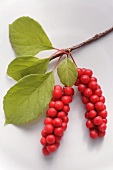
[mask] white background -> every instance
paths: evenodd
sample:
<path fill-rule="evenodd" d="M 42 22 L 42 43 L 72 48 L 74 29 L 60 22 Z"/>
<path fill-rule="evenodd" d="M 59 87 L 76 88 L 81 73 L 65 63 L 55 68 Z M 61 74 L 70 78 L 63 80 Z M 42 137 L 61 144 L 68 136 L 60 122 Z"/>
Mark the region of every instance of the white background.
<path fill-rule="evenodd" d="M 18 0 L 0 0 L 0 170 L 52 170 L 81 170 L 85 169 L 90 170 L 113 170 L 113 91 L 113 32 L 104 38 L 74 52 L 73 55 L 79 68 L 80 67 L 90 68 L 94 71 L 94 75 L 96 76 L 106 98 L 107 109 L 109 114 L 108 119 L 108 124 L 106 137 L 102 139 L 93 140 L 89 138 L 88 130 L 85 126 L 85 117 L 84 119 L 85 108 L 81 101 L 80 94 L 75 87 L 75 94 L 69 115 L 70 122 L 69 120 L 68 128 L 61 142 L 61 145 L 55 153 L 48 157 L 44 157 L 41 152 L 40 133 L 43 128 L 43 116 L 40 116 L 38 123 L 31 124 L 27 126 L 20 126 L 8 125 L 4 128 L 4 123 L 5 119 L 2 105 L 3 97 L 11 86 L 15 84 L 14 81 L 6 76 L 6 70 L 9 63 L 14 59 L 15 55 L 9 41 L 8 34 L 8 25 L 21 16 L 29 16 L 40 22 L 47 33 L 54 46 L 58 48 L 66 48 L 81 42 L 110 27 L 113 26 L 113 0 L 97 0 L 93 1 L 89 0 Z M 46 51 L 37 55 L 40 57 L 47 57 L 50 53 Z M 56 83 L 59 83 L 57 76 L 56 77 Z M 53 64 L 51 63 L 50 69 L 53 67 L 54 61 Z"/>

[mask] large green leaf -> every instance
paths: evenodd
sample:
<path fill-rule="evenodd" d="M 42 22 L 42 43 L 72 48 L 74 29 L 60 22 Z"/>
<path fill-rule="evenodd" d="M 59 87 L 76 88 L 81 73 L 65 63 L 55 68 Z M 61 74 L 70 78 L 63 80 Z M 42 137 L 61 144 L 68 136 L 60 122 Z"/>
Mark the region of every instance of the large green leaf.
<path fill-rule="evenodd" d="M 59 77 L 62 84 L 64 84 L 66 86 L 72 86 L 75 82 L 77 78 L 78 74 L 77 68 L 75 64 L 68 58 L 67 58 L 63 60 L 62 60 L 58 66 L 57 71 Z"/>
<path fill-rule="evenodd" d="M 27 75 L 32 74 L 41 74 L 46 72 L 48 67 L 49 59 L 50 58 L 43 59 L 39 59 L 35 57 L 21 57 L 14 59 L 9 65 L 7 71 L 8 76 L 12 77 L 13 79 L 18 80 Z"/>
<path fill-rule="evenodd" d="M 9 26 L 9 35 L 11 43 L 17 55 L 26 55 L 24 56 L 30 55 L 34 55 L 40 52 L 41 51 L 46 50 L 53 49 L 52 45 L 48 37 L 43 29 L 39 23 L 33 19 L 29 17 L 20 17 L 11 24 Z"/>
<path fill-rule="evenodd" d="M 8 91 L 4 98 L 3 105 L 4 103 L 4 109 L 6 120 L 6 124 L 23 124 L 27 122 L 31 121 L 38 117 L 43 111 L 50 101 L 52 96 L 52 93 L 54 85 L 54 76 L 53 72 L 49 72 L 51 73 L 35 75 L 30 75 L 23 78 L 15 85 Z"/>

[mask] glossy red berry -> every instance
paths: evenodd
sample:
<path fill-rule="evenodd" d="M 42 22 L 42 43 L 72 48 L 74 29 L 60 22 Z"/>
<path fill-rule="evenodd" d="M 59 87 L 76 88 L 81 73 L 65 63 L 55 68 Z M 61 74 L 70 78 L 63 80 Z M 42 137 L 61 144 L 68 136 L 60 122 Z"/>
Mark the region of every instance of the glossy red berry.
<path fill-rule="evenodd" d="M 88 85 L 89 88 L 93 90 L 96 90 L 97 88 L 97 82 L 93 81 L 91 81 Z"/>
<path fill-rule="evenodd" d="M 42 137 L 40 141 L 40 143 L 44 146 L 48 145 L 47 144 L 46 139 L 45 137 Z"/>
<path fill-rule="evenodd" d="M 68 123 L 69 119 L 66 115 L 62 120 L 63 122 Z"/>
<path fill-rule="evenodd" d="M 48 144 L 47 147 L 48 152 L 50 153 L 54 152 L 57 148 L 55 144 Z"/>
<path fill-rule="evenodd" d="M 100 97 L 100 102 L 105 103 L 105 97 L 103 96 Z"/>
<path fill-rule="evenodd" d="M 46 156 L 50 155 L 50 152 L 46 149 L 48 148 L 44 147 L 42 149 L 42 153 Z"/>
<path fill-rule="evenodd" d="M 77 86 L 79 85 L 80 81 L 81 80 L 77 79 L 74 85 Z"/>
<path fill-rule="evenodd" d="M 102 124 L 98 126 L 98 129 L 101 131 L 105 131 L 106 129 L 106 125 L 107 124 L 103 123 Z"/>
<path fill-rule="evenodd" d="M 97 130 L 93 129 L 94 130 L 90 130 L 90 136 L 93 140 L 94 139 L 98 138 L 98 134 Z"/>
<path fill-rule="evenodd" d="M 84 93 L 84 96 L 87 97 L 91 97 L 93 93 L 91 89 L 90 88 L 86 88 L 83 93 Z"/>
<path fill-rule="evenodd" d="M 97 95 L 93 95 L 90 97 L 90 101 L 93 103 L 95 103 L 99 101 L 99 97 Z"/>
<path fill-rule="evenodd" d="M 56 117 L 57 113 L 57 110 L 54 108 L 49 108 L 46 114 L 47 114 L 48 117 L 53 117 L 51 118 Z"/>
<path fill-rule="evenodd" d="M 83 75 L 86 70 L 86 68 L 82 68 L 83 73 Z"/>
<path fill-rule="evenodd" d="M 91 77 L 93 73 L 92 70 L 88 69 L 87 68 L 84 72 L 84 74 L 89 76 L 90 77 Z"/>
<path fill-rule="evenodd" d="M 69 103 L 73 102 L 72 101 L 72 96 L 68 96 Z"/>
<path fill-rule="evenodd" d="M 60 136 L 55 136 L 55 142 L 59 142 L 60 141 L 62 137 Z"/>
<path fill-rule="evenodd" d="M 102 90 L 100 89 L 96 89 L 94 92 L 94 94 L 98 96 L 99 97 L 103 96 L 102 95 Z"/>
<path fill-rule="evenodd" d="M 107 125 L 107 119 L 105 119 L 107 118 L 103 119 L 103 123 L 106 123 Z"/>
<path fill-rule="evenodd" d="M 89 112 L 85 112 L 85 118 L 87 119 L 91 118 L 89 116 Z"/>
<path fill-rule="evenodd" d="M 93 128 L 95 126 L 92 120 L 91 121 L 90 119 L 86 121 L 86 127 L 89 128 Z"/>
<path fill-rule="evenodd" d="M 46 138 L 46 142 L 49 144 L 53 144 L 55 141 L 55 137 L 52 133 L 50 136 L 49 134 Z"/>
<path fill-rule="evenodd" d="M 64 91 L 65 95 L 72 96 L 74 95 L 74 89 L 71 87 L 68 86 L 64 88 Z"/>
<path fill-rule="evenodd" d="M 97 82 L 97 78 L 93 77 L 92 78 L 91 76 L 90 81 L 94 81 Z"/>
<path fill-rule="evenodd" d="M 62 126 L 62 119 L 60 118 L 55 118 L 53 121 L 53 123 L 54 127 L 58 127 Z"/>
<path fill-rule="evenodd" d="M 95 109 L 98 111 L 100 111 L 104 109 L 104 104 L 101 102 L 97 102 L 95 105 Z"/>
<path fill-rule="evenodd" d="M 78 69 L 78 78 L 80 78 L 83 74 L 83 70 L 79 68 Z"/>
<path fill-rule="evenodd" d="M 87 86 L 83 84 L 79 84 L 78 86 L 78 90 L 81 92 L 85 92 L 83 91 L 85 90 Z"/>
<path fill-rule="evenodd" d="M 61 110 L 64 111 L 66 113 L 70 111 L 70 107 L 68 105 L 64 105 L 63 109 Z"/>
<path fill-rule="evenodd" d="M 80 78 L 80 82 L 83 84 L 88 84 L 90 80 L 89 76 L 85 75 L 82 75 Z"/>
<path fill-rule="evenodd" d="M 85 104 L 89 102 L 89 98 L 88 98 L 84 96 L 82 96 L 82 102 Z"/>
<path fill-rule="evenodd" d="M 41 133 L 42 136 L 45 137 L 49 134 L 45 131 L 45 130 L 44 128 Z"/>
<path fill-rule="evenodd" d="M 56 142 L 55 144 L 57 148 L 60 146 L 60 142 Z"/>
<path fill-rule="evenodd" d="M 54 133 L 56 136 L 62 136 L 64 131 L 62 127 L 57 127 L 59 128 L 55 128 Z"/>
<path fill-rule="evenodd" d="M 57 117 L 62 119 L 66 116 L 65 112 L 61 111 L 59 113 L 58 111 Z"/>
<path fill-rule="evenodd" d="M 69 97 L 71 96 L 65 96 L 67 95 L 63 96 L 62 95 L 61 101 L 62 99 L 62 102 L 66 105 L 70 103 L 70 98 Z"/>
<path fill-rule="evenodd" d="M 53 125 L 49 124 L 48 124 L 46 125 L 45 126 L 45 132 L 49 133 L 48 134 L 52 133 L 54 129 Z"/>
<path fill-rule="evenodd" d="M 97 113 L 95 110 L 91 110 L 89 113 L 89 117 L 92 118 L 96 117 Z"/>
<path fill-rule="evenodd" d="M 62 96 L 62 91 L 57 89 L 56 88 L 53 92 L 53 97 L 57 99 L 60 99 Z"/>
<path fill-rule="evenodd" d="M 106 131 L 99 131 L 98 133 L 99 137 L 104 137 L 106 133 Z"/>
<path fill-rule="evenodd" d="M 94 110 L 94 104 L 90 102 L 89 101 L 86 105 L 86 109 L 89 111 Z"/>
<path fill-rule="evenodd" d="M 63 130 L 65 131 L 67 128 L 67 123 L 63 122 L 62 125 Z"/>
<path fill-rule="evenodd" d="M 53 119 L 49 117 L 47 117 L 46 119 L 45 117 L 44 123 L 45 125 L 49 124 L 53 124 Z"/>
<path fill-rule="evenodd" d="M 63 102 L 61 101 L 56 101 L 54 107 L 55 105 L 56 110 L 62 110 L 64 106 Z"/>
<path fill-rule="evenodd" d="M 54 90 L 57 90 L 62 91 L 62 87 L 59 85 L 55 85 L 54 88 Z"/>
<path fill-rule="evenodd" d="M 97 125 L 101 125 L 103 123 L 103 119 L 99 116 L 96 116 L 93 120 L 94 124 Z"/>
<path fill-rule="evenodd" d="M 104 110 L 98 112 L 98 115 L 102 117 L 102 118 L 106 118 L 107 116 L 107 112 L 104 108 Z"/>
<path fill-rule="evenodd" d="M 49 106 L 50 108 L 54 108 L 55 104 L 55 101 L 51 101 L 49 104 Z"/>

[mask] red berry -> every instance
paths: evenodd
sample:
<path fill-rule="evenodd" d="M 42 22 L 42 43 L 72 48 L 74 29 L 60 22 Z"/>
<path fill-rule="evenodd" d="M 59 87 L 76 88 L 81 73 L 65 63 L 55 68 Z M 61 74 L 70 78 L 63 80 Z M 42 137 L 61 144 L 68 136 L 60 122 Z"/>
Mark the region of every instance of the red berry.
<path fill-rule="evenodd" d="M 97 84 L 97 89 L 101 89 L 100 85 Z"/>
<path fill-rule="evenodd" d="M 47 149 L 46 147 L 43 147 L 42 151 L 45 156 L 50 155 L 50 153 Z"/>
<path fill-rule="evenodd" d="M 47 114 L 48 117 L 56 117 L 57 114 L 57 110 L 54 108 L 49 108 L 46 114 Z"/>
<path fill-rule="evenodd" d="M 68 123 L 69 119 L 66 115 L 62 120 L 63 122 Z"/>
<path fill-rule="evenodd" d="M 96 89 L 94 92 L 94 94 L 100 97 L 101 95 L 102 97 L 102 90 L 100 89 Z"/>
<path fill-rule="evenodd" d="M 61 99 L 62 101 L 65 105 L 70 103 L 70 98 L 69 97 L 71 96 L 65 96 L 67 95 L 63 96 L 62 97 Z"/>
<path fill-rule="evenodd" d="M 93 129 L 94 130 L 90 130 L 90 136 L 92 139 L 96 139 L 98 137 L 98 133 L 97 130 Z"/>
<path fill-rule="evenodd" d="M 68 86 L 64 88 L 64 91 L 65 95 L 72 96 L 74 95 L 74 89 L 71 87 Z"/>
<path fill-rule="evenodd" d="M 104 109 L 106 109 L 106 105 L 104 105 Z"/>
<path fill-rule="evenodd" d="M 53 119 L 48 117 L 46 119 L 45 117 L 44 124 L 47 125 L 48 124 L 52 124 L 53 123 Z"/>
<path fill-rule="evenodd" d="M 92 118 L 96 117 L 97 113 L 95 110 L 91 110 L 89 113 L 89 117 Z"/>
<path fill-rule="evenodd" d="M 60 136 L 55 136 L 55 142 L 59 142 L 60 141 L 62 137 Z"/>
<path fill-rule="evenodd" d="M 82 102 L 85 104 L 89 102 L 89 98 L 88 98 L 84 96 L 82 96 Z"/>
<path fill-rule="evenodd" d="M 66 113 L 70 111 L 70 107 L 68 105 L 64 105 L 63 109 L 61 110 L 65 112 L 66 112 Z"/>
<path fill-rule="evenodd" d="M 67 123 L 63 122 L 62 125 L 63 130 L 65 131 L 67 128 Z"/>
<path fill-rule="evenodd" d="M 72 96 L 68 96 L 69 103 L 73 102 L 72 101 Z"/>
<path fill-rule="evenodd" d="M 103 123 L 106 123 L 107 125 L 107 119 L 103 119 Z"/>
<path fill-rule="evenodd" d="M 88 69 L 87 68 L 84 72 L 84 74 L 89 76 L 90 77 L 91 77 L 93 73 L 92 70 Z"/>
<path fill-rule="evenodd" d="M 86 127 L 89 128 L 93 128 L 95 126 L 92 120 L 91 121 L 90 119 L 86 121 Z"/>
<path fill-rule="evenodd" d="M 55 118 L 53 121 L 53 125 L 56 127 L 58 127 L 62 126 L 62 119 L 60 118 Z"/>
<path fill-rule="evenodd" d="M 90 88 L 86 88 L 84 91 L 84 96 L 87 97 L 91 97 L 93 93 L 91 89 Z"/>
<path fill-rule="evenodd" d="M 48 144 L 47 147 L 48 152 L 52 153 L 53 152 L 57 149 L 56 145 L 54 144 Z"/>
<path fill-rule="evenodd" d="M 103 119 L 99 116 L 96 116 L 93 120 L 94 124 L 97 125 L 101 125 L 103 123 Z"/>
<path fill-rule="evenodd" d="M 95 105 L 95 109 L 98 111 L 100 111 L 104 109 L 104 104 L 101 102 L 97 102 Z"/>
<path fill-rule="evenodd" d="M 90 97 L 90 101 L 93 103 L 95 103 L 99 101 L 99 97 L 97 95 L 93 95 Z"/>
<path fill-rule="evenodd" d="M 90 102 L 89 101 L 86 105 L 86 109 L 89 111 L 93 110 L 94 108 L 94 104 Z"/>
<path fill-rule="evenodd" d="M 93 81 L 91 81 L 88 85 L 89 88 L 93 90 L 96 90 L 97 88 L 97 82 Z"/>
<path fill-rule="evenodd" d="M 51 101 L 49 104 L 49 107 L 52 108 L 55 106 L 55 101 Z"/>
<path fill-rule="evenodd" d="M 90 80 L 89 76 L 85 75 L 82 75 L 80 78 L 80 82 L 84 84 L 88 84 Z"/>
<path fill-rule="evenodd" d="M 54 133 L 56 136 L 62 136 L 64 131 L 63 132 L 63 128 L 61 127 L 57 127 L 59 128 L 55 128 Z"/>
<path fill-rule="evenodd" d="M 60 146 L 60 142 L 56 142 L 55 144 L 57 148 Z"/>
<path fill-rule="evenodd" d="M 42 137 L 40 141 L 40 143 L 44 146 L 48 145 L 47 144 L 46 139 L 45 137 Z"/>
<path fill-rule="evenodd" d="M 54 90 L 58 90 L 62 91 L 62 87 L 59 85 L 55 85 L 54 88 Z"/>
<path fill-rule="evenodd" d="M 49 124 L 45 125 L 45 130 L 48 134 L 52 133 L 54 129 L 53 125 Z"/>
<path fill-rule="evenodd" d="M 78 68 L 78 78 L 80 78 L 83 74 L 83 73 L 82 69 Z"/>
<path fill-rule="evenodd" d="M 81 80 L 77 79 L 74 85 L 77 86 L 79 85 L 80 81 Z"/>
<path fill-rule="evenodd" d="M 56 88 L 53 92 L 53 97 L 57 99 L 60 99 L 62 96 L 62 91 L 57 89 Z"/>
<path fill-rule="evenodd" d="M 78 89 L 80 92 L 84 92 L 84 90 L 85 90 L 87 86 L 82 84 L 80 84 L 78 85 Z"/>
<path fill-rule="evenodd" d="M 58 111 L 57 117 L 62 119 L 66 116 L 65 112 L 61 111 L 59 113 Z"/>
<path fill-rule="evenodd" d="M 104 108 L 104 110 L 98 112 L 98 115 L 102 117 L 102 118 L 106 118 L 107 116 L 107 112 Z"/>
<path fill-rule="evenodd" d="M 57 101 L 56 100 L 55 105 L 56 110 L 62 110 L 64 106 L 63 102 L 61 101 Z"/>
<path fill-rule="evenodd" d="M 100 131 L 98 132 L 99 136 L 100 137 L 104 137 L 106 133 L 105 131 Z"/>
<path fill-rule="evenodd" d="M 103 96 L 100 97 L 100 102 L 105 103 L 105 97 Z"/>
<path fill-rule="evenodd" d="M 82 68 L 83 73 L 83 75 L 86 70 L 86 68 Z"/>
<path fill-rule="evenodd" d="M 91 76 L 90 81 L 94 81 L 97 82 L 97 78 L 93 77 L 92 78 Z"/>
<path fill-rule="evenodd" d="M 89 116 L 89 112 L 85 112 L 85 118 L 87 119 L 91 118 Z"/>
<path fill-rule="evenodd" d="M 106 125 L 107 124 L 103 123 L 102 124 L 98 126 L 98 129 L 101 131 L 105 131 L 106 129 Z"/>
<path fill-rule="evenodd" d="M 55 136 L 51 134 L 52 135 L 48 135 L 46 138 L 46 142 L 49 144 L 53 144 L 55 141 Z"/>
<path fill-rule="evenodd" d="M 45 131 L 45 130 L 44 128 L 41 133 L 42 136 L 45 137 L 49 134 Z"/>

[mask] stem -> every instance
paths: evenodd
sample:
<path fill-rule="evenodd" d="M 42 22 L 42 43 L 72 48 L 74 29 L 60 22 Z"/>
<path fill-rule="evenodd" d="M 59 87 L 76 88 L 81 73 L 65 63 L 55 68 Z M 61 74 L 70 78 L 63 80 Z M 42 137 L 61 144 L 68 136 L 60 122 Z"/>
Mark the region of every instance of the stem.
<path fill-rule="evenodd" d="M 110 28 L 101 33 L 97 34 L 91 38 L 83 42 L 72 47 L 66 49 L 60 50 L 54 54 L 50 57 L 50 61 L 64 54 L 66 54 L 66 52 L 69 53 L 67 52 L 71 52 L 86 45 L 90 44 L 95 41 L 105 36 L 111 32 L 113 31 L 113 27 Z"/>

